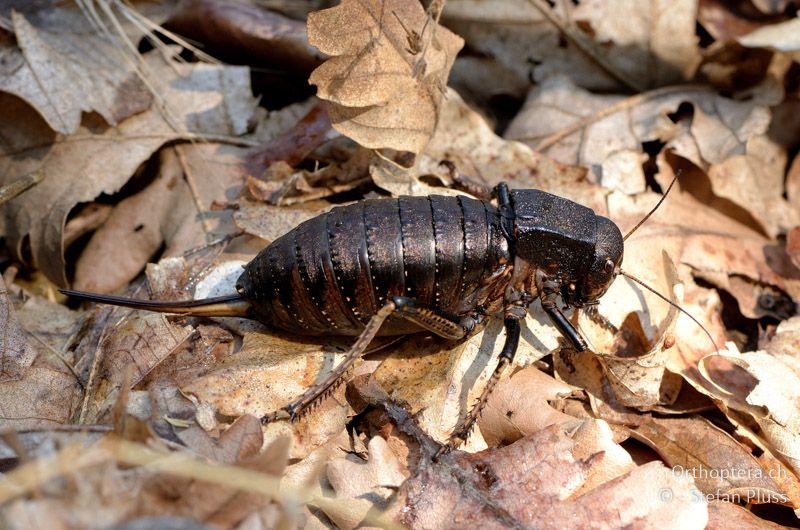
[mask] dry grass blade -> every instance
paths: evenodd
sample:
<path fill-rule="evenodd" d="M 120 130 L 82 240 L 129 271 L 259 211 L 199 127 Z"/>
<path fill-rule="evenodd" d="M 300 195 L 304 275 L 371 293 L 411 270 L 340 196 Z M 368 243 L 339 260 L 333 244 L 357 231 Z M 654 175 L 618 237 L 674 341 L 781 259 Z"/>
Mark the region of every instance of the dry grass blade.
<path fill-rule="evenodd" d="M 290 487 L 282 486 L 280 478 L 237 466 L 208 463 L 183 453 L 158 451 L 144 445 L 124 440 L 111 434 L 89 447 L 71 446 L 62 449 L 51 457 L 25 463 L 5 475 L 0 484 L 0 506 L 18 497 L 30 494 L 51 480 L 108 462 L 115 462 L 122 465 L 142 467 L 153 473 L 162 473 L 199 480 L 247 492 L 260 494 L 281 503 L 299 505 L 309 498 L 309 492 Z M 323 489 L 323 498 L 312 493 L 311 502 L 324 506 L 333 513 L 341 513 L 345 518 L 351 511 L 348 499 L 335 499 L 336 492 Z M 400 528 L 393 523 L 373 514 L 367 514 L 364 523 L 387 528 Z"/>

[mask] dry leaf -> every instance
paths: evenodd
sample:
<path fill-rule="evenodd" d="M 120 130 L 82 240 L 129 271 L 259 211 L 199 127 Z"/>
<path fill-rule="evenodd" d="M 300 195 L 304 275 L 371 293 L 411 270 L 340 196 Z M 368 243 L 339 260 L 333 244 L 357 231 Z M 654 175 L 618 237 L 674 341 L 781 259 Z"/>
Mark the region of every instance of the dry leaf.
<path fill-rule="evenodd" d="M 703 528 L 707 517 L 706 505 L 687 477 L 678 477 L 659 463 L 653 462 L 636 468 L 614 480 L 599 485 L 587 492 L 580 489 L 591 474 L 591 468 L 602 460 L 591 458 L 577 460 L 572 453 L 575 444 L 555 425 L 500 449 L 491 449 L 472 455 L 453 455 L 437 463 L 421 465 L 414 476 L 403 484 L 398 495 L 400 524 L 423 528 L 457 528 L 472 527 L 489 528 L 562 526 L 566 520 L 572 526 L 597 526 L 612 528 L 634 524 L 649 527 Z"/>
<path fill-rule="evenodd" d="M 165 150 L 161 156 L 161 170 L 159 176 L 142 191 L 121 201 L 113 210 L 103 226 L 95 232 L 76 263 L 75 275 L 73 285 L 75 289 L 106 293 L 113 292 L 132 281 L 161 246 L 167 230 L 172 230 L 176 223 L 172 217 L 193 213 L 188 186 L 182 176 L 177 158 L 172 150 Z"/>
<path fill-rule="evenodd" d="M 551 404 L 561 398 L 567 397 L 573 393 L 572 387 L 550 377 L 535 367 L 529 366 L 517 372 L 510 377 L 499 382 L 489 398 L 478 422 L 482 434 L 487 444 L 491 447 L 512 443 L 524 436 L 533 434 L 551 425 L 570 424 L 576 423 L 576 419 L 555 409 Z"/>
<path fill-rule="evenodd" d="M 327 112 L 321 103 L 317 103 L 307 114 L 290 129 L 263 146 L 251 151 L 248 155 L 248 167 L 252 175 L 260 176 L 264 169 L 276 162 L 284 162 L 290 166 L 295 166 L 304 159 L 325 140 L 331 136 L 331 124 Z"/>
<path fill-rule="evenodd" d="M 153 97 L 137 72 L 136 57 L 131 55 L 122 36 L 110 32 L 104 33 L 77 9 L 43 9 L 39 12 L 26 15 L 12 10 L 11 18 L 18 48 L 6 44 L 3 48 L 5 74 L 0 77 L 0 90 L 17 95 L 37 110 L 50 128 L 64 135 L 77 132 L 81 122 L 81 113 L 97 112 L 109 124 L 114 125 L 126 118 L 149 108 Z M 141 38 L 141 32 L 136 30 L 133 38 Z M 131 24 L 128 29 L 135 30 Z"/>
<path fill-rule="evenodd" d="M 484 329 L 462 342 L 449 343 L 424 334 L 414 334 L 396 346 L 385 349 L 380 353 L 386 357 L 374 374 L 375 379 L 392 398 L 405 404 L 412 412 L 417 413 L 416 420 L 424 431 L 435 440 L 444 441 L 474 404 L 494 370 L 504 341 L 502 320 L 492 318 Z M 522 339 L 515 357 L 515 364 L 524 366 L 543 357 L 557 347 L 557 333 L 542 310 L 534 306 L 531 315 L 526 319 L 522 332 Z M 476 430 L 470 438 L 467 449 L 477 450 L 486 446 Z"/>
<path fill-rule="evenodd" d="M 242 488 L 233 488 L 228 485 L 210 483 L 207 481 L 165 474 L 150 476 L 142 494 L 150 501 L 138 509 L 139 513 L 143 515 L 170 513 L 190 516 L 196 520 L 207 522 L 215 528 L 231 528 L 253 513 L 270 504 L 270 499 L 264 495 Z M 254 471 L 278 477 L 282 474 L 288 461 L 289 439 L 282 438 L 274 441 L 259 455 L 239 461 L 237 468 Z M 254 418 L 250 418 L 246 423 L 257 422 Z"/>
<path fill-rule="evenodd" d="M 783 52 L 795 52 L 800 51 L 800 18 L 796 18 L 783 22 L 766 26 L 755 30 L 737 39 L 740 44 L 747 47 L 761 47 Z"/>
<path fill-rule="evenodd" d="M 625 99 L 614 96 L 599 96 L 577 89 L 565 76 L 546 80 L 530 93 L 525 106 L 509 127 L 506 136 L 533 144 L 560 162 L 588 166 L 604 185 L 628 193 L 644 191 L 642 146 L 655 141 L 665 144 L 661 151 L 670 150 L 692 162 L 707 173 L 711 189 L 698 188 L 695 192 L 699 199 L 737 220 L 772 237 L 800 222 L 800 217 L 781 194 L 786 162 L 786 147 L 772 139 L 769 131 L 771 115 L 766 102 L 730 100 L 697 87 L 667 89 Z M 681 113 L 689 113 L 689 118 L 681 121 Z M 584 124 L 581 120 L 592 118 Z"/>
<path fill-rule="evenodd" d="M 248 413 L 258 417 L 281 408 L 300 396 L 313 383 L 326 376 L 328 371 L 340 361 L 349 344 L 348 339 L 326 346 L 294 336 L 288 337 L 272 332 L 252 331 L 245 334 L 242 349 L 226 358 L 213 370 L 183 387 L 182 391 L 212 405 L 219 414 L 235 417 Z M 269 440 L 288 435 L 293 439 L 292 458 L 302 458 L 344 429 L 349 409 L 344 398 L 344 388 L 340 387 L 332 396 L 321 401 L 317 407 L 298 422 L 278 421 L 265 426 L 265 437 Z"/>
<path fill-rule="evenodd" d="M 22 196 L 6 204 L 3 209 L 5 225 L 14 229 L 9 232 L 8 243 L 22 256 L 23 241 L 29 236 L 34 264 L 40 267 L 51 280 L 60 285 L 66 285 L 63 252 L 63 230 L 67 215 L 77 203 L 93 200 L 100 193 L 112 193 L 118 190 L 150 155 L 164 143 L 190 132 L 237 135 L 245 132 L 254 104 L 249 85 L 249 74 L 245 68 L 165 63 L 157 53 L 147 55 L 147 65 L 156 72 L 163 86 L 162 95 L 173 118 L 178 118 L 185 131 L 174 131 L 160 111 L 152 109 L 129 118 L 113 129 L 89 116 L 76 135 L 63 138 L 54 138 L 43 121 L 35 117 L 32 110 L 13 98 L 0 94 L 0 111 L 9 118 L 3 121 L 3 135 L 7 140 L 0 154 L 7 179 L 37 168 L 52 176 Z"/>
<path fill-rule="evenodd" d="M 317 96 L 330 102 L 329 111 L 331 121 L 337 130 L 364 146 L 372 148 L 389 148 L 420 153 L 432 135 L 439 117 L 439 110 L 447 78 L 457 53 L 463 45 L 463 40 L 435 22 L 416 0 L 345 0 L 338 6 L 310 14 L 308 18 L 308 37 L 311 44 L 332 57 L 312 72 L 309 82 L 318 86 Z"/>
<path fill-rule="evenodd" d="M 384 511 L 395 489 L 404 482 L 408 474 L 408 470 L 404 468 L 383 438 L 376 436 L 371 439 L 368 446 L 369 457 L 366 463 L 361 462 L 359 458 L 351 455 L 347 457 L 334 459 L 327 465 L 327 477 L 340 499 L 352 500 L 351 505 L 354 509 L 349 510 L 346 519 L 341 512 L 326 512 L 338 528 L 349 530 L 359 527 L 369 510 Z M 325 503 L 319 507 L 325 512 Z"/>
<path fill-rule="evenodd" d="M 740 499 L 747 503 L 784 502 L 788 500 L 766 469 L 762 468 L 750 452 L 727 434 L 701 418 L 653 418 L 636 426 L 633 436 L 654 448 L 674 472 L 692 477 L 697 487 L 708 497 L 734 501 Z"/>
<path fill-rule="evenodd" d="M 214 439 L 199 427 L 193 426 L 178 432 L 179 439 L 197 453 L 211 460 L 227 464 L 231 464 L 247 460 L 256 456 L 262 450 L 263 438 L 260 420 L 252 415 L 244 415 L 236 419 L 222 434 L 218 439 Z"/>
<path fill-rule="evenodd" d="M 24 329 L 17 320 L 15 310 L 5 286 L 4 280 L 0 277 L 0 324 L 2 328 L 2 337 L 0 337 L 0 382 L 11 379 L 20 379 L 26 370 L 33 362 L 37 354 L 36 350 L 30 345 Z"/>
<path fill-rule="evenodd" d="M 789 465 L 796 474 L 800 472 L 800 422 L 796 411 L 800 402 L 800 374 L 794 369 L 798 366 L 794 360 L 788 365 L 767 351 L 757 351 L 740 354 L 712 355 L 704 358 L 700 367 L 703 378 L 712 386 L 711 396 L 722 401 L 728 406 L 751 416 L 753 422 L 761 428 L 757 437 L 780 458 Z M 778 330 L 777 338 L 782 333 L 795 333 L 791 327 Z M 725 361 L 737 368 L 732 370 L 717 361 Z"/>
<path fill-rule="evenodd" d="M 18 380 L 7 380 L 0 383 L 0 428 L 12 430 L 34 429 L 67 423 L 72 413 L 72 404 L 73 392 L 77 384 L 75 377 L 70 371 L 62 366 L 56 367 L 37 362 L 26 370 L 24 377 Z"/>
<path fill-rule="evenodd" d="M 246 201 L 234 214 L 234 220 L 236 226 L 247 233 L 254 235 L 266 241 L 271 242 L 293 229 L 301 223 L 318 215 L 323 212 L 314 209 L 278 207 L 267 204 L 256 204 Z"/>
<path fill-rule="evenodd" d="M 731 502 L 713 501 L 708 503 L 708 530 L 777 530 L 786 528 L 786 527 L 766 520 L 758 517 L 752 511 Z"/>
<path fill-rule="evenodd" d="M 123 383 L 127 380 L 132 386 L 139 382 L 154 368 L 168 356 L 172 354 L 193 332 L 192 326 L 181 326 L 170 323 L 162 314 L 142 314 L 123 320 L 108 336 L 102 347 L 102 351 L 98 353 L 101 364 L 90 382 L 91 386 L 87 396 L 88 411 L 86 417 L 88 422 L 96 422 L 102 419 L 117 398 Z"/>
<path fill-rule="evenodd" d="M 592 49 L 592 55 L 608 63 L 611 70 L 637 87 L 659 86 L 690 78 L 701 61 L 695 31 L 696 1 L 671 2 L 653 0 L 645 2 L 632 0 L 621 2 L 583 1 L 578 4 L 566 1 L 538 2 L 527 0 L 505 0 L 488 3 L 471 0 L 449 0 L 443 17 L 448 26 L 464 37 L 470 47 L 496 59 L 521 77 L 539 82 L 556 73 L 567 73 L 582 87 L 604 91 L 619 88 L 620 82 L 597 64 L 601 61 L 587 55 L 572 39 L 580 40 L 584 48 Z M 539 9 L 545 10 L 570 30 L 570 38 L 565 39 L 561 30 L 546 18 Z"/>

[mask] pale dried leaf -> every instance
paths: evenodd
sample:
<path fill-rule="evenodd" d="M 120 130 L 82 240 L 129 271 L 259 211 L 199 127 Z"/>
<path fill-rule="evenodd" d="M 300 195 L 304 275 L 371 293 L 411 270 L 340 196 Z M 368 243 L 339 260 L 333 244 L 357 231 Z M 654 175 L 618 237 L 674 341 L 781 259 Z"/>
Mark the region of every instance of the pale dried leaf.
<path fill-rule="evenodd" d="M 18 380 L 7 380 L 0 383 L 0 428 L 12 430 L 34 429 L 67 423 L 72 411 L 73 392 L 77 384 L 75 376 L 65 368 L 35 364 L 26 370 L 24 377 Z"/>
<path fill-rule="evenodd" d="M 40 267 L 50 279 L 60 285 L 66 285 L 63 252 L 63 230 L 67 215 L 76 204 L 92 200 L 100 194 L 116 192 L 145 160 L 165 142 L 182 136 L 186 132 L 236 135 L 245 132 L 255 102 L 250 93 L 248 70 L 240 67 L 222 67 L 199 64 L 167 64 L 156 53 L 146 56 L 149 67 L 158 73 L 164 98 L 173 117 L 179 117 L 185 131 L 175 132 L 160 111 L 151 109 L 127 119 L 115 128 L 110 128 L 89 117 L 76 135 L 64 138 L 53 138 L 43 121 L 32 115 L 33 111 L 14 98 L 0 94 L 0 110 L 10 118 L 2 123 L 2 135 L 7 139 L 0 157 L 6 180 L 38 168 L 52 176 L 22 196 L 6 204 L 3 209 L 5 225 L 14 227 L 8 238 L 9 245 L 19 253 L 24 239 L 29 236 L 34 264 Z"/>
<path fill-rule="evenodd" d="M 75 133 L 80 125 L 82 112 L 97 112 L 109 124 L 115 125 L 120 121 L 150 107 L 152 96 L 136 71 L 136 57 L 130 54 L 119 36 L 101 33 L 82 13 L 75 9 L 44 10 L 32 15 L 31 21 L 19 12 L 12 11 L 11 18 L 18 48 L 5 45 L 3 67 L 6 72 L 0 76 L 0 89 L 18 96 L 35 108 L 53 130 L 63 134 Z"/>
<path fill-rule="evenodd" d="M 330 102 L 329 115 L 335 128 L 364 146 L 374 148 L 390 148 L 418 153 L 424 148 L 434 131 L 447 78 L 458 51 L 463 45 L 462 39 L 432 20 L 416 0 L 392 0 L 385 2 L 373 0 L 344 0 L 339 6 L 310 14 L 308 18 L 308 41 L 322 52 L 334 56 L 312 72 L 309 82 L 318 86 L 318 97 Z"/>
<path fill-rule="evenodd" d="M 374 376 L 383 389 L 395 399 L 405 403 L 412 412 L 418 413 L 416 420 L 425 432 L 436 440 L 445 441 L 450 434 L 477 399 L 494 370 L 505 338 L 501 319 L 491 319 L 484 329 L 462 342 L 448 344 L 440 339 L 420 334 L 410 337 L 397 346 L 385 349 L 386 358 L 375 372 Z M 557 347 L 557 332 L 543 312 L 535 306 L 525 323 L 519 348 L 515 356 L 515 364 L 525 365 L 536 361 Z M 476 431 L 470 439 L 466 450 L 475 450 L 485 447 L 485 443 Z"/>
<path fill-rule="evenodd" d="M 757 351 L 741 354 L 730 354 L 709 356 L 703 359 L 702 370 L 703 377 L 713 385 L 712 397 L 722 400 L 729 406 L 752 416 L 752 420 L 757 423 L 761 430 L 758 437 L 797 473 L 800 469 L 800 421 L 796 412 L 800 401 L 800 375 L 771 354 L 765 351 Z M 718 360 L 728 361 L 740 370 L 728 372 L 738 376 L 738 380 L 734 380 L 722 370 L 715 369 L 714 362 Z M 731 384 L 739 382 L 736 387 Z"/>
<path fill-rule="evenodd" d="M 576 421 L 574 417 L 564 414 L 552 407 L 551 403 L 572 393 L 572 387 L 550 377 L 535 367 L 530 366 L 517 372 L 507 379 L 501 380 L 491 394 L 478 421 L 478 425 L 487 444 L 491 447 L 512 443 L 526 435 L 530 435 L 554 424 L 570 424 Z"/>
<path fill-rule="evenodd" d="M 795 18 L 783 22 L 766 26 L 755 30 L 737 39 L 740 44 L 747 47 L 761 47 L 783 52 L 795 52 L 800 51 L 800 18 Z"/>
<path fill-rule="evenodd" d="M 664 149 L 671 149 L 707 172 L 711 187 L 702 199 L 721 211 L 771 236 L 800 222 L 800 218 L 781 195 L 786 161 L 786 148 L 769 137 L 770 111 L 766 105 L 757 101 L 734 101 L 697 88 L 664 89 L 624 100 L 616 96 L 594 95 L 576 88 L 564 77 L 550 79 L 530 92 L 523 110 L 516 116 L 505 135 L 510 138 L 522 140 L 534 145 L 544 138 L 545 153 L 561 162 L 588 166 L 604 185 L 627 193 L 643 191 L 644 176 L 641 164 L 636 158 L 645 143 L 656 141 L 665 143 Z M 690 103 L 693 114 L 689 124 L 675 123 L 669 114 Z M 571 132 L 552 145 L 551 137 L 563 130 Z M 589 117 L 594 118 L 572 132 L 569 128 Z M 731 209 L 731 201 L 746 214 Z M 616 105 L 616 111 L 603 115 Z"/>
<path fill-rule="evenodd" d="M 705 495 L 723 500 L 737 495 L 751 503 L 775 502 L 780 498 L 786 499 L 780 488 L 750 452 L 726 433 L 701 418 L 663 418 L 653 417 L 637 426 L 634 433 L 635 437 L 653 447 L 674 472 L 692 477 L 696 485 Z"/>
<path fill-rule="evenodd" d="M 268 242 L 271 242 L 283 235 L 301 223 L 320 214 L 319 210 L 314 209 L 279 207 L 266 204 L 258 204 L 246 201 L 233 215 L 234 221 L 237 227 Z"/>
<path fill-rule="evenodd" d="M 117 326 L 102 345 L 102 351 L 98 353 L 101 363 L 94 375 L 91 389 L 87 397 L 88 410 L 87 421 L 95 422 L 103 418 L 122 390 L 121 385 L 127 380 L 132 386 L 140 381 L 161 362 L 178 348 L 193 332 L 192 326 L 180 326 L 169 322 L 163 314 L 142 314 L 125 319 Z"/>
<path fill-rule="evenodd" d="M 669 2 L 664 0 L 609 2 L 595 0 L 575 3 L 566 1 L 554 2 L 552 8 L 545 2 L 538 3 L 564 24 L 598 56 L 606 60 L 614 70 L 644 86 L 658 86 L 690 78 L 699 64 L 700 55 L 695 34 L 696 1 Z M 554 74 L 568 74 L 582 87 L 604 91 L 619 88 L 620 83 L 573 42 L 564 42 L 563 33 L 535 8 L 536 3 L 526 0 L 506 0 L 487 3 L 474 0 L 450 0 L 443 14 L 447 24 L 465 38 L 470 47 L 493 57 L 522 77 L 540 82 Z"/>
<path fill-rule="evenodd" d="M 345 513 L 338 511 L 327 513 L 339 528 L 350 530 L 358 527 L 371 508 L 384 511 L 395 489 L 403 483 L 408 473 L 382 437 L 376 436 L 371 439 L 368 446 L 369 455 L 366 464 L 354 456 L 334 459 L 327 465 L 327 477 L 340 499 L 347 499 L 357 506 Z M 324 503 L 320 508 L 325 511 Z"/>
<path fill-rule="evenodd" d="M 2 328 L 0 340 L 0 382 L 11 379 L 20 379 L 33 362 L 37 354 L 36 349 L 31 346 L 26 335 L 25 330 L 18 321 L 14 307 L 11 301 L 3 279 L 0 277 L 0 327 Z"/>
<path fill-rule="evenodd" d="M 192 427 L 178 432 L 178 437 L 190 448 L 199 454 L 214 461 L 227 464 L 231 464 L 252 458 L 262 450 L 263 438 L 260 420 L 252 415 L 245 415 L 236 419 L 222 434 L 217 440 L 213 438 L 197 427 Z"/>
<path fill-rule="evenodd" d="M 219 413 L 229 417 L 250 414 L 259 417 L 279 409 L 298 397 L 310 386 L 322 378 L 340 361 L 350 341 L 346 339 L 326 346 L 294 336 L 288 337 L 272 332 L 252 331 L 245 334 L 244 343 L 241 350 L 227 357 L 215 369 L 181 388 L 183 392 L 197 397 L 200 401 L 212 404 Z M 292 458 L 302 458 L 344 429 L 349 409 L 344 398 L 344 389 L 342 385 L 329 397 L 321 401 L 319 406 L 295 424 L 285 421 L 272 422 L 265 427 L 265 438 L 269 440 L 288 435 L 292 438 Z"/>

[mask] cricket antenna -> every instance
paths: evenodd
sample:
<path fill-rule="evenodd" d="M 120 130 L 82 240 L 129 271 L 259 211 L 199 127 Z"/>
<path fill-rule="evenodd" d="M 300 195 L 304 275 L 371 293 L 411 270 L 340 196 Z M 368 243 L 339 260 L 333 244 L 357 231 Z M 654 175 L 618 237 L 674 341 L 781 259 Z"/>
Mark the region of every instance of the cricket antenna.
<path fill-rule="evenodd" d="M 618 268 L 618 272 L 654 294 L 678 310 L 686 315 L 702 329 L 714 346 L 716 352 L 721 351 L 709 331 L 692 315 L 675 303 L 663 295 L 634 276 Z"/>
<path fill-rule="evenodd" d="M 638 222 L 623 238 L 623 242 L 631 235 L 656 211 L 666 198 L 675 183 L 681 174 L 683 170 L 679 169 L 672 180 L 667 189 L 661 198 L 658 202 L 645 217 Z"/>

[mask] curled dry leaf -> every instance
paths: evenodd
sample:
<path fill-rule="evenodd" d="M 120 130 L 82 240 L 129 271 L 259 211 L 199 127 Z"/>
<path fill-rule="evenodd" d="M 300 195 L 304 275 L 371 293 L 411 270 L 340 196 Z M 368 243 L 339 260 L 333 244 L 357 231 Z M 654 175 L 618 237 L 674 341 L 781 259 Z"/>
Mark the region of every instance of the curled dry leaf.
<path fill-rule="evenodd" d="M 0 93 L 0 112 L 7 116 L 0 128 L 7 141 L 0 152 L 8 178 L 39 168 L 49 177 L 35 188 L 5 205 L 2 211 L 9 245 L 24 260 L 23 242 L 29 237 L 33 263 L 58 285 L 66 285 L 63 240 L 66 217 L 76 204 L 93 200 L 102 193 L 114 193 L 124 185 L 137 168 L 164 143 L 189 133 L 235 135 L 244 133 L 255 103 L 250 91 L 248 70 L 238 67 L 167 63 L 157 54 L 151 53 L 144 58 L 161 83 L 167 110 L 150 109 L 129 118 L 112 128 L 89 116 L 75 135 L 56 139 L 43 121 L 17 99 Z M 184 130 L 176 132 L 170 124 L 177 118 Z"/>
<path fill-rule="evenodd" d="M 552 425 L 559 425 L 570 432 L 576 443 L 573 453 L 576 458 L 582 459 L 595 458 L 589 476 L 581 489 L 586 491 L 630 471 L 635 467 L 629 454 L 614 441 L 612 432 L 607 423 L 601 420 L 589 419 L 581 420 L 572 415 L 562 413 L 555 406 L 574 391 L 571 387 L 550 377 L 534 367 L 527 367 L 499 383 L 489 399 L 479 421 L 481 432 L 490 446 L 512 443 L 525 436 L 530 436 Z"/>
<path fill-rule="evenodd" d="M 160 166 L 157 178 L 141 191 L 123 200 L 115 206 L 105 224 L 94 233 L 76 262 L 73 288 L 97 292 L 113 292 L 134 279 L 142 270 L 155 253 L 162 249 L 165 256 L 176 256 L 207 243 L 222 239 L 235 231 L 230 210 L 213 211 L 214 202 L 224 202 L 236 195 L 244 177 L 242 165 L 245 150 L 237 147 L 209 143 L 182 145 L 164 149 L 159 153 Z"/>
<path fill-rule="evenodd" d="M 148 109 L 153 98 L 137 72 L 137 57 L 128 50 L 124 35 L 104 33 L 81 12 L 74 9 L 45 9 L 25 15 L 14 10 L 10 11 L 17 47 L 4 43 L 0 44 L 4 60 L 3 73 L 0 77 L 0 90 L 16 95 L 32 106 L 44 119 L 50 128 L 62 134 L 72 134 L 80 127 L 82 113 L 96 112 L 109 124 L 113 125 L 134 114 Z M 131 24 L 123 23 L 136 40 L 143 34 Z"/>
<path fill-rule="evenodd" d="M 603 372 L 603 380 L 613 394 L 615 402 L 625 406 L 647 409 L 655 405 L 669 405 L 677 398 L 681 385 L 681 378 L 666 369 L 671 356 L 670 345 L 665 343 L 676 323 L 678 311 L 675 307 L 667 305 L 667 312 L 659 322 L 654 317 L 659 312 L 643 306 L 640 311 L 626 315 L 619 328 L 619 333 L 613 334 L 594 323 L 585 315 L 580 316 L 581 328 L 592 345 Z M 624 311 L 625 303 L 629 301 L 628 312 L 638 309 L 641 298 L 640 286 L 627 285 L 618 287 L 603 297 L 613 297 L 614 308 L 605 316 L 613 321 L 618 317 L 620 308 Z M 659 269 L 650 269 L 649 274 L 657 274 L 658 281 L 651 281 L 650 285 L 674 300 L 674 296 L 669 296 L 678 280 L 674 264 L 668 255 L 662 251 L 662 274 L 658 273 Z M 639 298 L 639 303 L 632 299 L 632 295 Z M 620 277 L 615 283 L 625 282 Z M 600 311 L 605 311 L 607 307 L 602 307 L 602 301 Z M 643 322 L 647 328 L 648 332 L 643 329 Z"/>
<path fill-rule="evenodd" d="M 185 209 L 193 210 L 189 201 L 189 192 L 181 174 L 177 159 L 170 149 L 161 156 L 161 172 L 153 183 L 140 192 L 121 201 L 112 211 L 105 223 L 95 232 L 77 261 L 73 285 L 75 289 L 106 293 L 112 292 L 127 284 L 139 274 L 151 257 L 161 246 L 163 239 L 162 229 L 171 229 L 174 225 L 169 218 L 176 210 Z"/>
<path fill-rule="evenodd" d="M 647 270 L 657 270 L 655 249 L 665 250 L 679 264 L 678 275 L 684 286 L 684 308 L 700 320 L 711 333 L 718 346 L 725 345 L 725 339 L 718 317 L 704 318 L 704 314 L 714 315 L 719 305 L 718 296 L 696 286 L 693 277 L 700 277 L 730 292 L 736 297 L 741 313 L 750 318 L 759 318 L 765 315 L 775 315 L 763 304 L 762 294 L 778 295 L 785 292 L 794 299 L 800 295 L 800 273 L 792 264 L 785 252 L 774 243 L 748 228 L 709 208 L 701 208 L 699 203 L 687 194 L 674 191 L 661 206 L 660 210 L 627 240 L 624 268 L 649 283 L 652 274 Z M 615 193 L 609 197 L 610 215 L 622 228 L 631 227 L 651 209 L 659 198 L 651 194 L 644 194 L 634 199 Z M 686 359 L 699 359 L 706 352 L 712 351 L 714 347 L 701 329 L 681 314 L 675 327 L 679 346 L 690 343 L 695 352 Z M 617 300 L 610 292 L 601 301 L 601 307 Z M 666 304 L 655 302 L 652 307 L 666 309 Z M 694 304 L 700 304 L 696 311 L 691 308 Z M 624 279 L 611 286 L 625 283 Z"/>
<path fill-rule="evenodd" d="M 707 517 L 706 503 L 687 477 L 678 477 L 659 463 L 653 462 L 633 469 L 615 479 L 598 485 L 587 491 L 582 487 L 592 474 L 592 468 L 604 461 L 595 456 L 579 459 L 574 455 L 575 445 L 559 427 L 553 426 L 503 448 L 491 449 L 471 455 L 460 453 L 442 459 L 437 463 L 421 465 L 414 475 L 402 485 L 398 494 L 399 523 L 413 527 L 436 528 L 456 528 L 559 527 L 566 521 L 575 526 L 592 526 L 599 521 L 611 528 L 635 524 L 650 527 L 704 528 Z"/>
<path fill-rule="evenodd" d="M 328 101 L 331 121 L 337 130 L 364 146 L 372 148 L 389 148 L 417 153 L 421 152 L 434 132 L 447 78 L 457 53 L 463 45 L 463 40 L 442 26 L 415 0 L 345 0 L 338 6 L 310 14 L 308 18 L 308 37 L 311 44 L 332 57 L 312 72 L 309 82 L 318 86 L 317 96 Z"/>
<path fill-rule="evenodd" d="M 419 174 L 433 174 L 442 176 L 447 181 L 448 171 L 441 161 L 452 162 L 461 174 L 493 186 L 505 180 L 513 188 L 536 188 L 551 192 L 581 203 L 600 212 L 606 211 L 602 189 L 586 180 L 586 168 L 562 164 L 533 151 L 525 145 L 515 141 L 509 141 L 495 134 L 483 118 L 468 106 L 455 91 L 449 90 L 442 109 L 441 120 L 434 135 L 417 165 Z"/>
<path fill-rule="evenodd" d="M 781 358 L 767 351 L 748 352 L 741 354 L 731 352 L 724 355 L 705 356 L 700 365 L 702 376 L 713 388 L 709 395 L 721 401 L 731 408 L 748 415 L 760 429 L 756 437 L 790 467 L 796 474 L 800 473 L 800 422 L 797 411 L 800 400 L 800 373 L 795 358 L 786 365 Z M 778 341 L 774 347 L 783 349 L 787 343 L 792 344 L 790 352 L 796 350 L 796 328 L 798 317 L 793 317 L 785 328 L 779 327 L 774 340 Z M 783 350 L 783 356 L 788 354 Z"/>
<path fill-rule="evenodd" d="M 732 10 L 721 0 L 703 0 L 698 3 L 698 21 L 707 32 L 718 41 L 726 42 L 751 32 L 766 24 L 763 20 L 752 18 L 747 18 L 737 11 Z"/>

